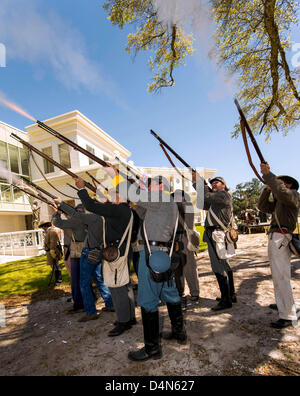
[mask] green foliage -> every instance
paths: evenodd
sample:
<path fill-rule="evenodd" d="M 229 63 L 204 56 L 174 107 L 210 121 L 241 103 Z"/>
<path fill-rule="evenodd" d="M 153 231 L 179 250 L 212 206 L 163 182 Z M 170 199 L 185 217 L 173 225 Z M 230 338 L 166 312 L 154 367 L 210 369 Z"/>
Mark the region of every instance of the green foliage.
<path fill-rule="evenodd" d="M 149 65 L 154 74 L 153 81 L 148 87 L 148 92 L 153 92 L 157 91 L 163 87 L 169 87 L 174 85 L 173 71 L 177 67 L 184 64 L 186 56 L 191 55 L 193 51 L 192 45 L 193 39 L 192 35 L 187 35 L 182 27 L 173 25 L 171 27 L 166 24 L 159 21 L 156 11 L 151 0 L 107 0 L 104 5 L 109 15 L 108 19 L 114 24 L 122 28 L 128 23 L 134 23 L 138 26 L 136 32 L 128 34 L 128 43 L 126 50 L 134 56 L 141 51 L 148 51 L 154 56 L 149 58 Z"/>
<path fill-rule="evenodd" d="M 30 258 L 0 265 L 0 300 L 6 298 L 19 295 L 30 294 L 43 291 L 49 288 L 48 284 L 51 272 L 51 267 L 46 264 L 46 256 L 37 256 L 39 257 Z M 64 266 L 62 270 L 63 280 L 63 284 L 69 283 L 69 278 Z"/>
<path fill-rule="evenodd" d="M 217 30 L 215 36 L 219 63 L 226 66 L 229 72 L 239 77 L 239 90 L 237 94 L 246 113 L 249 118 L 249 124 L 255 129 L 265 127 L 264 132 L 267 138 L 275 131 L 287 134 L 290 128 L 296 126 L 300 119 L 300 98 L 297 88 L 300 81 L 299 72 L 290 70 L 286 57 L 286 53 L 291 47 L 290 35 L 292 26 L 297 23 L 297 2 L 282 0 L 252 0 L 246 1 L 232 0 L 228 1 L 218 0 L 212 0 L 213 12 L 217 25 Z M 237 136 L 241 129 L 237 124 L 233 135 Z"/>
<path fill-rule="evenodd" d="M 292 44 L 290 38 L 291 30 L 298 20 L 297 16 L 298 4 L 296 0 L 251 0 L 247 1 L 233 0 L 209 0 L 206 5 L 211 13 L 216 25 L 215 37 L 216 49 L 210 53 L 217 57 L 218 62 L 221 66 L 225 66 L 229 74 L 238 77 L 239 87 L 236 94 L 254 131 L 259 129 L 264 131 L 267 139 L 275 131 L 287 134 L 289 129 L 299 124 L 300 120 L 300 96 L 298 91 L 300 80 L 300 71 L 290 69 L 286 55 Z M 157 11 L 152 0 L 105 0 L 104 7 L 108 13 L 110 21 L 121 28 L 130 23 L 134 23 L 137 27 L 136 32 L 129 34 L 128 39 L 127 51 L 134 56 L 141 51 L 148 51 L 154 56 L 149 59 L 149 64 L 154 74 L 153 80 L 148 88 L 149 92 L 159 91 L 163 87 L 169 87 L 174 85 L 173 72 L 175 68 L 185 64 L 186 57 L 194 52 L 192 35 L 186 33 L 184 28 L 178 21 L 171 26 L 159 20 Z M 236 125 L 232 136 L 237 136 L 240 132 L 240 126 Z M 190 15 L 190 19 L 196 19 L 198 15 Z"/>
<path fill-rule="evenodd" d="M 237 185 L 235 190 L 232 195 L 233 205 L 233 209 L 234 215 L 239 216 L 243 210 L 250 209 L 254 209 L 257 205 L 258 200 L 264 186 L 258 179 L 253 178 L 251 182 L 243 183 Z"/>

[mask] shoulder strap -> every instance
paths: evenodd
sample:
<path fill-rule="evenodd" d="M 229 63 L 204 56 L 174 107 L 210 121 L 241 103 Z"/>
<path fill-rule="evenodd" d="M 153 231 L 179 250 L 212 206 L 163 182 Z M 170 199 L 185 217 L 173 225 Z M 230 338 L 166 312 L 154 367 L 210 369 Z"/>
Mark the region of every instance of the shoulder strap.
<path fill-rule="evenodd" d="M 132 229 L 133 219 L 133 214 L 131 213 L 130 221 L 129 222 L 126 229 L 118 246 L 118 248 L 120 248 L 124 241 L 128 233 L 130 228 Z"/>
<path fill-rule="evenodd" d="M 173 233 L 173 237 L 171 249 L 169 255 L 171 257 L 173 253 L 174 246 L 176 234 L 178 226 L 179 216 L 179 212 L 177 215 L 174 231 Z M 146 244 L 149 252 L 149 256 L 151 256 L 151 249 L 149 243 L 148 237 L 146 231 L 145 225 L 145 221 L 143 221 L 143 228 L 145 239 Z"/>
<path fill-rule="evenodd" d="M 102 216 L 101 216 L 103 224 L 103 243 L 105 249 L 106 247 L 106 227 L 105 218 Z"/>
<path fill-rule="evenodd" d="M 176 234 L 178 226 L 179 216 L 179 212 L 176 219 L 176 221 L 173 235 L 173 239 L 171 249 L 169 255 L 171 257 L 173 253 L 174 246 Z"/>
<path fill-rule="evenodd" d="M 281 232 L 282 230 L 282 228 L 279 221 L 278 216 L 276 212 L 276 209 L 274 212 L 274 216 L 277 224 L 280 230 Z"/>
<path fill-rule="evenodd" d="M 183 227 L 187 234 L 189 234 L 187 233 L 191 230 L 188 226 L 184 218 L 180 212 L 179 211 L 179 215 L 178 220 L 179 222 Z"/>
<path fill-rule="evenodd" d="M 213 210 L 212 210 L 210 206 L 209 212 L 221 227 L 224 231 L 227 231 L 227 227 L 225 227 L 225 226 L 221 221 L 215 214 Z"/>
<path fill-rule="evenodd" d="M 213 217 L 221 227 L 224 231 L 228 231 L 228 227 L 225 227 L 225 226 L 210 207 L 209 211 L 208 212 L 208 221 L 210 225 L 213 225 L 211 220 L 210 213 Z M 231 216 L 230 222 L 232 225 L 233 228 L 233 212 Z"/>

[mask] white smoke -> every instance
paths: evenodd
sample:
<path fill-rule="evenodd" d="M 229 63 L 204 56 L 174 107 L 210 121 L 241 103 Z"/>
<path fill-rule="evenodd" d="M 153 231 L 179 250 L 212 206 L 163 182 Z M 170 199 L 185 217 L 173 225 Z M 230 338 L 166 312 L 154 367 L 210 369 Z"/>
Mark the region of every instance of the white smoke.
<path fill-rule="evenodd" d="M 153 0 L 153 4 L 157 10 L 159 20 L 164 23 L 170 26 L 175 24 L 191 30 L 194 35 L 200 38 L 204 37 L 209 38 L 212 31 L 212 22 L 210 16 L 210 7 L 207 0 Z"/>
<path fill-rule="evenodd" d="M 196 55 L 200 60 L 199 65 L 203 64 L 204 58 L 209 58 L 209 53 L 214 53 L 213 48 L 215 47 L 213 36 L 215 28 L 214 22 L 211 16 L 211 7 L 208 0 L 153 0 L 153 4 L 157 10 L 159 20 L 171 28 L 174 24 L 183 27 L 187 33 L 192 33 L 195 39 L 194 46 L 196 50 Z M 232 96 L 236 88 L 236 83 L 233 76 L 229 75 L 224 69 L 220 69 L 217 64 L 217 60 L 210 57 L 211 63 L 209 67 L 215 68 L 215 77 L 212 83 L 210 92 L 208 94 L 210 101 L 214 102 L 222 99 L 227 95 Z"/>
<path fill-rule="evenodd" d="M 18 184 L 20 181 L 20 179 L 10 172 L 6 167 L 4 162 L 0 161 L 0 178 L 5 180 L 10 184 Z"/>
<path fill-rule="evenodd" d="M 2 161 L 0 161 L 0 178 L 5 180 L 10 184 L 21 187 L 21 188 L 26 189 L 31 192 L 36 194 L 36 191 L 25 183 L 25 182 L 10 171 L 7 169 L 5 163 Z"/>

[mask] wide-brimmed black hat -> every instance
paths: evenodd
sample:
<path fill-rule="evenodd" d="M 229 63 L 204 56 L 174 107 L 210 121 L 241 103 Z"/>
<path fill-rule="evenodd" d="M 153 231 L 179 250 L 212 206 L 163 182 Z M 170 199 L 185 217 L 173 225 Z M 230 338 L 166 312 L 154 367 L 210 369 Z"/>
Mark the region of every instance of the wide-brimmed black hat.
<path fill-rule="evenodd" d="M 292 184 L 292 187 L 290 188 L 297 190 L 299 189 L 299 184 L 297 180 L 290 176 L 286 175 L 280 175 L 282 176 L 278 176 L 277 178 L 284 181 L 289 184 Z"/>
<path fill-rule="evenodd" d="M 222 183 L 226 186 L 226 191 L 228 191 L 229 190 L 227 186 L 226 182 L 223 177 L 222 177 L 219 176 L 215 177 L 211 179 L 209 179 L 210 184 L 211 184 L 215 181 L 218 181 Z"/>
<path fill-rule="evenodd" d="M 39 228 L 41 228 L 46 226 L 50 227 L 52 225 L 51 221 L 47 220 L 41 220 L 39 224 Z"/>

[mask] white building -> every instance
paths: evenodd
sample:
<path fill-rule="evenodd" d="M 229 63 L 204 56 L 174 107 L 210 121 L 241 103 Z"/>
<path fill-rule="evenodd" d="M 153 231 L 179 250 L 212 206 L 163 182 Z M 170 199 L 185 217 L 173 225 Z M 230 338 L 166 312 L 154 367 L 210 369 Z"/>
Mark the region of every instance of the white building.
<path fill-rule="evenodd" d="M 27 133 L 0 122 L 0 159 L 6 168 L 17 175 L 30 176 L 33 182 L 54 195 L 59 196 L 72 205 L 79 203 L 76 191 L 66 183 L 74 186 L 74 182 L 71 177 L 35 153 L 28 154 L 28 150 L 10 136 L 12 132 L 18 135 L 23 139 L 77 175 L 92 183 L 92 181 L 86 173 L 87 171 L 95 177 L 105 185 L 109 180 L 99 164 L 95 163 L 84 155 L 42 129 L 36 124 L 26 127 Z M 77 110 L 43 121 L 47 125 L 105 161 L 115 158 L 116 152 L 121 161 L 128 162 L 131 153 L 114 139 L 81 113 Z M 10 185 L 2 178 L 0 182 L 0 255 L 4 253 L 1 247 L 1 234 L 9 232 L 18 232 L 32 229 L 32 211 L 28 197 Z M 196 199 L 196 194 L 191 184 L 189 170 L 180 170 L 187 178 L 183 180 L 174 168 L 152 168 L 134 167 L 141 173 L 150 176 L 162 175 L 168 179 L 172 190 L 183 189 L 190 194 L 193 203 Z M 50 219 L 52 214 L 51 208 L 41 202 L 40 219 Z M 202 169 L 201 173 L 206 178 L 213 177 L 215 170 Z M 203 222 L 205 215 L 203 211 L 196 211 L 196 222 Z M 129 160 L 129 164 L 134 164 Z"/>
<path fill-rule="evenodd" d="M 114 152 L 118 152 L 120 159 L 126 162 L 131 153 L 95 124 L 78 111 L 76 110 L 44 121 L 45 124 L 62 134 L 86 150 L 91 152 L 104 161 L 114 156 Z M 29 137 L 29 143 L 55 160 L 75 174 L 90 182 L 92 181 L 86 173 L 87 171 L 102 181 L 106 176 L 104 172 L 101 172 L 99 164 L 95 163 L 83 154 L 77 151 L 42 129 L 36 124 L 26 127 Z M 66 184 L 68 183 L 74 186 L 74 182 L 71 177 L 51 164 L 51 163 L 34 153 L 30 163 L 32 181 L 53 194 L 59 196 L 64 199 L 69 203 L 74 205 L 80 202 L 74 189 Z M 51 210 L 43 203 L 40 216 L 44 219 L 51 216 Z M 50 183 L 56 188 L 52 188 L 49 184 Z M 59 192 L 66 194 L 65 196 Z"/>
<path fill-rule="evenodd" d="M 5 179 L 4 175 L 0 173 L 0 233 L 5 232 L 12 232 L 14 231 L 25 230 L 31 227 L 31 218 L 32 210 L 27 196 L 14 187 Z M 2 122 L 0 122 L 0 166 L 12 172 L 18 176 L 22 175 L 28 177 L 30 173 L 28 155 L 28 150 L 23 148 L 21 144 L 10 136 L 12 132 L 18 135 L 24 140 L 27 141 L 29 136 L 24 132 Z"/>

